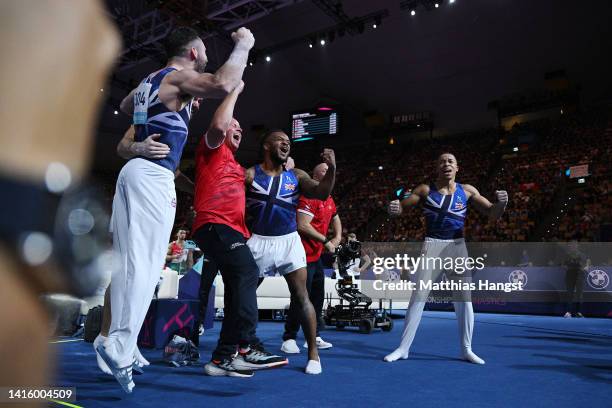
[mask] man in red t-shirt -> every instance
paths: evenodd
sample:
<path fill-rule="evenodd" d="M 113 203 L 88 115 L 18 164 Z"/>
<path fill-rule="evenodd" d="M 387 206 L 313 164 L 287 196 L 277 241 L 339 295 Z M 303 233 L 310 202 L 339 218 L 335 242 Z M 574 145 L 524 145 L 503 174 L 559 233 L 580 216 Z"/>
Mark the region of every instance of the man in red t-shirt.
<path fill-rule="evenodd" d="M 336 212 L 336 205 L 331 195 L 325 200 L 311 199 L 300 196 L 297 213 L 298 231 L 306 253 L 307 269 L 307 288 L 311 302 L 314 306 L 317 319 L 321 316 L 324 302 L 324 287 L 325 275 L 320 258 L 324 249 L 332 253 L 340 242 L 341 238 L 342 228 L 340 219 Z M 296 337 L 300 327 L 300 320 L 291 302 L 283 336 L 282 352 L 299 354 L 300 350 L 296 342 Z M 319 181 L 325 176 L 328 168 L 327 164 L 321 162 L 313 171 L 313 179 Z M 316 342 L 319 349 L 331 348 L 332 344 L 324 341 L 320 336 L 317 327 Z M 330 240 L 326 236 L 331 222 L 333 222 L 334 237 Z"/>
<path fill-rule="evenodd" d="M 225 314 L 218 343 L 211 360 L 204 368 L 206 375 L 217 376 L 248 377 L 253 375 L 253 369 L 266 368 L 287 364 L 287 359 L 267 353 L 261 346 L 253 347 L 258 341 L 255 337 L 258 313 L 256 291 L 260 271 L 245 241 L 250 235 L 245 223 L 245 170 L 235 159 L 234 155 L 242 140 L 242 131 L 237 120 L 233 118 L 235 103 L 244 86 L 242 82 L 221 104 L 215 113 L 210 126 L 196 150 L 196 172 L 194 208 L 196 212 L 193 239 L 206 255 L 209 264 L 203 269 L 201 286 L 209 288 L 218 268 L 221 273 L 224 284 Z M 239 359 L 244 368 L 246 362 L 252 369 L 239 368 L 234 361 Z M 238 346 L 240 354 L 235 355 Z"/>

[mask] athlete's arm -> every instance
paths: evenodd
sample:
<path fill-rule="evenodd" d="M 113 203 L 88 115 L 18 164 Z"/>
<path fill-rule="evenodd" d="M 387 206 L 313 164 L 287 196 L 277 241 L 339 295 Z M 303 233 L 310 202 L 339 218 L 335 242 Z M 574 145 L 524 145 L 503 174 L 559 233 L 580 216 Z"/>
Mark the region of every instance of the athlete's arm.
<path fill-rule="evenodd" d="M 416 187 L 407 197 L 400 201 L 399 199 L 391 201 L 388 207 L 388 212 L 390 216 L 400 216 L 405 208 L 416 205 L 420 202 L 421 198 L 427 197 L 429 193 L 429 185 L 421 184 Z"/>
<path fill-rule="evenodd" d="M 163 92 L 166 94 L 163 100 L 171 99 L 183 95 L 189 95 L 197 97 L 222 98 L 226 96 L 236 88 L 239 84 L 246 66 L 248 57 L 249 51 L 253 46 L 255 41 L 254 37 L 248 29 L 242 27 L 232 34 L 232 38 L 235 43 L 234 49 L 225 64 L 218 69 L 214 74 L 204 73 L 199 73 L 194 70 L 183 70 L 170 73 L 162 82 L 171 87 Z M 160 90 L 160 97 L 162 97 Z"/>
<path fill-rule="evenodd" d="M 335 247 L 331 241 L 326 241 L 326 236 L 318 232 L 311 224 L 313 218 L 313 214 L 309 213 L 302 209 L 298 209 L 297 215 L 298 231 L 301 236 L 307 238 L 317 241 L 324 244 L 326 249 L 330 252 L 334 252 Z"/>
<path fill-rule="evenodd" d="M 121 101 L 120 106 L 120 110 L 125 113 L 129 115 L 133 115 L 134 105 L 134 96 L 136 89 L 134 89 Z"/>
<path fill-rule="evenodd" d="M 234 112 L 235 105 L 238 97 L 244 88 L 244 82 L 240 81 L 239 85 L 226 96 L 215 112 L 208 130 L 204 136 L 206 140 L 205 141 L 209 149 L 215 149 L 221 146 L 225 139 L 227 130 L 230 128 Z"/>
<path fill-rule="evenodd" d="M 468 199 L 469 199 L 478 211 L 488 216 L 490 220 L 497 220 L 502 216 L 508 202 L 508 195 L 506 191 L 495 191 L 496 201 L 493 205 L 488 199 L 481 195 L 477 189 L 469 184 L 464 184 L 463 188 L 469 195 Z"/>
<path fill-rule="evenodd" d="M 177 169 L 175 173 L 175 185 L 177 189 L 193 196 L 194 194 L 194 183 L 185 175 L 181 171 Z"/>
<path fill-rule="evenodd" d="M 247 187 L 251 186 L 252 183 L 254 178 L 255 171 L 254 167 L 249 167 L 245 172 L 245 186 Z"/>
<path fill-rule="evenodd" d="M 137 156 L 141 156 L 153 159 L 163 159 L 169 154 L 170 149 L 167 145 L 156 141 L 162 135 L 158 134 L 149 135 L 143 142 L 134 142 L 135 132 L 134 126 L 130 126 L 117 146 L 117 154 L 121 157 L 127 160 Z"/>
<path fill-rule="evenodd" d="M 298 177 L 300 188 L 304 196 L 308 198 L 313 198 L 321 200 L 326 200 L 331 193 L 335 182 L 335 174 L 336 170 L 335 155 L 333 149 L 325 149 L 321 155 L 322 159 L 328 165 L 328 169 L 322 180 L 318 181 L 311 178 L 307 173 L 302 170 L 295 168 L 293 170 L 297 177 Z"/>

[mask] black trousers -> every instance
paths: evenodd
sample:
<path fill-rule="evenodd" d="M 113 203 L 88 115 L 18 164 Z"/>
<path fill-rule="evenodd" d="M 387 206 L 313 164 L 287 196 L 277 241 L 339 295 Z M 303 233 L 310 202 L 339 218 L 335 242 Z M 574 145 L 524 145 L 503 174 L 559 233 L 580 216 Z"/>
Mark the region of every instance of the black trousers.
<path fill-rule="evenodd" d="M 209 262 L 207 267 L 203 269 L 200 295 L 207 296 L 201 302 L 200 313 L 203 307 L 205 315 L 206 305 L 202 306 L 203 302 L 207 301 L 217 268 L 221 273 L 224 284 L 224 318 L 218 343 L 211 357 L 215 360 L 221 360 L 229 357 L 235 353 L 237 346 L 246 347 L 251 344 L 257 326 L 258 314 L 256 294 L 259 272 L 258 268 L 242 234 L 223 224 L 205 224 L 194 233 L 193 239 L 203 251 Z"/>
<path fill-rule="evenodd" d="M 323 266 L 319 258 L 319 260 L 307 264 L 307 288 L 310 300 L 315 310 L 317 321 L 322 314 L 324 299 L 325 295 L 324 290 L 325 276 Z M 283 336 L 284 341 L 291 339 L 295 340 L 301 325 L 300 322 L 301 317 L 298 309 L 292 301 L 290 304 L 289 311 L 285 325 L 285 330 Z M 317 324 L 317 331 L 316 335 L 319 336 L 319 329 Z"/>
<path fill-rule="evenodd" d="M 567 294 L 567 304 L 566 311 L 570 313 L 579 313 L 581 310 L 584 281 L 583 271 L 579 268 L 573 268 L 569 267 L 566 272 L 565 279 Z"/>

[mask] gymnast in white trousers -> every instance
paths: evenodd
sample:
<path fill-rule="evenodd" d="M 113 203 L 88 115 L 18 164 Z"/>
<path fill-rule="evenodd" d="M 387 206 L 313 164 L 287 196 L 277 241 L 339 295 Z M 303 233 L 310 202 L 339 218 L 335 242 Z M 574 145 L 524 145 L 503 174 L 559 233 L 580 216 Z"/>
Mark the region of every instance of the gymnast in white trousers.
<path fill-rule="evenodd" d="M 488 216 L 492 220 L 500 219 L 508 202 L 508 195 L 506 191 L 495 191 L 497 202 L 493 204 L 479 193 L 472 185 L 455 183 L 458 166 L 455 156 L 449 153 L 442 153 L 437 160 L 437 175 L 436 182 L 429 185 L 421 184 L 399 200 L 392 201 L 389 206 L 389 213 L 392 217 L 401 215 L 404 208 L 422 203 L 426 224 L 426 236 L 422 252 L 426 266 L 420 268 L 415 275 L 416 289 L 412 294 L 405 318 L 405 324 L 399 347 L 383 359 L 388 362 L 408 358 L 410 349 L 420 322 L 429 290 L 421 287 L 420 282 L 435 282 L 443 271 L 439 261 L 448 257 L 455 259 L 466 258 L 468 255 L 463 236 L 463 230 L 468 204 Z M 455 310 L 458 322 L 461 345 L 461 357 L 472 363 L 484 365 L 485 361 L 472 352 L 472 338 L 474 323 L 474 314 L 469 291 L 453 292 Z M 471 283 L 471 275 L 469 270 L 464 271 L 457 268 L 453 271 L 448 271 L 452 280 L 465 283 Z M 456 261 L 455 265 L 464 265 Z"/>
<path fill-rule="evenodd" d="M 118 257 L 118 267 L 114 271 L 111 278 L 111 307 L 113 314 L 108 338 L 105 343 L 106 351 L 121 368 L 132 364 L 138 335 L 165 261 L 165 250 L 172 231 L 176 208 L 176 196 L 173 171 L 138 157 L 129 161 L 120 172 L 113 201 L 113 213 L 111 223 L 114 250 Z"/>
<path fill-rule="evenodd" d="M 140 368 L 134 360 L 137 338 L 149 306 L 164 263 L 176 211 L 176 197 L 174 181 L 188 134 L 188 127 L 195 98 L 223 98 L 239 86 L 249 53 L 254 44 L 254 37 L 248 29 L 240 28 L 232 34 L 234 48 L 228 60 L 213 74 L 204 72 L 207 63 L 206 48 L 197 30 L 182 26 L 174 29 L 165 40 L 168 61 L 165 67 L 147 76 L 121 101 L 121 111 L 133 116 L 133 138 L 125 137 L 130 156 L 135 156 L 122 168 L 117 183 L 113 205 L 112 228 L 114 249 L 119 259 L 119 267 L 113 271 L 110 286 L 112 317 L 108 338 L 96 347 L 96 351 L 124 390 L 129 393 L 133 390 L 132 368 Z M 211 128 L 227 129 L 226 124 L 212 123 Z"/>

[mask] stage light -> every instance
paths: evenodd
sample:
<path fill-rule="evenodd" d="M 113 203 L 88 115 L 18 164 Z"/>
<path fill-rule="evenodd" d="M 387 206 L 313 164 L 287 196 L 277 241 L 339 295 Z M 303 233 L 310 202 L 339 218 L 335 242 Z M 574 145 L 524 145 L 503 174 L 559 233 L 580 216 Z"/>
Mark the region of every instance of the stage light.
<path fill-rule="evenodd" d="M 313 48 L 313 44 L 311 42 L 308 44 L 309 48 Z"/>
<path fill-rule="evenodd" d="M 452 4 L 456 1 L 454 0 L 449 0 L 449 3 Z"/>
<path fill-rule="evenodd" d="M 410 14 L 412 15 L 410 16 L 415 16 L 416 15 L 416 11 L 415 10 L 411 10 Z"/>
<path fill-rule="evenodd" d="M 376 29 L 377 28 L 377 24 L 374 23 L 372 26 L 372 28 Z"/>
<path fill-rule="evenodd" d="M 513 150 L 513 152 L 518 152 L 519 150 L 519 148 L 518 147 L 514 147 Z"/>
<path fill-rule="evenodd" d="M 321 39 L 320 42 L 321 46 L 325 46 L 326 42 L 324 39 Z"/>
<path fill-rule="evenodd" d="M 378 166 L 378 170 L 383 170 L 383 166 Z"/>
<path fill-rule="evenodd" d="M 253 62 L 251 60 L 249 63 L 249 66 L 253 66 Z"/>
<path fill-rule="evenodd" d="M 265 58 L 266 62 L 270 62 L 271 61 L 271 57 L 270 56 L 266 56 Z"/>
<path fill-rule="evenodd" d="M 116 110 L 114 110 L 114 114 L 117 115 L 120 113 Z"/>
<path fill-rule="evenodd" d="M 439 8 L 439 3 L 435 3 L 434 7 L 435 5 L 435 8 Z"/>

